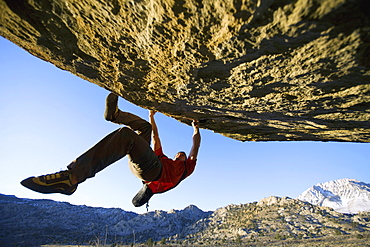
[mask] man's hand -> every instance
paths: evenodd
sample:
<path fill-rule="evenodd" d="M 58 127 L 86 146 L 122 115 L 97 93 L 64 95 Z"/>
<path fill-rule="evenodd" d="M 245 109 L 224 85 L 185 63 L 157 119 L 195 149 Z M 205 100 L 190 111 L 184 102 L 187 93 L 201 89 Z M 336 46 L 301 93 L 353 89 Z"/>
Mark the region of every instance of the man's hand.
<path fill-rule="evenodd" d="M 149 110 L 149 117 L 153 117 L 155 115 L 156 111 L 152 110 Z"/>
<path fill-rule="evenodd" d="M 198 120 L 195 120 L 195 118 L 192 122 L 192 126 L 194 130 L 194 132 L 198 132 L 199 130 L 199 124 Z"/>

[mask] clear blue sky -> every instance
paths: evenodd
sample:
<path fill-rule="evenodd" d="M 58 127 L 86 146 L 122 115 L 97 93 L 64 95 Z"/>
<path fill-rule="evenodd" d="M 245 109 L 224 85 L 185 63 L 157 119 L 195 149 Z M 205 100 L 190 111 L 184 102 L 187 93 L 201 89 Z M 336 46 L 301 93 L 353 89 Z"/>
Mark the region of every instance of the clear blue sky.
<path fill-rule="evenodd" d="M 0 100 L 0 160 L 1 168 L 0 193 L 26 198 L 38 199 L 42 198 L 68 202 L 79 205 L 110 207 L 116 207 L 139 213 L 147 212 L 145 207 L 135 208 L 130 201 L 141 187 L 141 182 L 129 172 L 126 158 L 120 160 L 80 185 L 75 193 L 70 196 L 56 194 L 46 195 L 31 191 L 21 186 L 20 181 L 27 177 L 53 173 L 65 169 L 68 164 L 106 135 L 120 127 L 103 119 L 104 104 L 108 91 L 37 58 L 0 36 L 0 63 L 1 77 Z M 176 188 L 164 194 L 155 195 L 150 202 L 150 210 L 162 210 L 181 209 L 193 203 L 203 210 L 213 210 L 231 204 L 249 203 L 270 196 L 288 196 L 294 198 L 314 184 L 343 178 L 351 178 L 370 183 L 370 144 L 346 143 L 298 142 L 241 142 L 227 138 L 208 130 L 201 130 L 202 140 L 197 167 L 194 173 Z M 164 152 L 172 158 L 179 149 L 189 151 L 191 144 L 192 128 L 158 113 L 156 118 Z M 147 119 L 147 110 L 138 107 L 120 98 L 119 107 Z"/>

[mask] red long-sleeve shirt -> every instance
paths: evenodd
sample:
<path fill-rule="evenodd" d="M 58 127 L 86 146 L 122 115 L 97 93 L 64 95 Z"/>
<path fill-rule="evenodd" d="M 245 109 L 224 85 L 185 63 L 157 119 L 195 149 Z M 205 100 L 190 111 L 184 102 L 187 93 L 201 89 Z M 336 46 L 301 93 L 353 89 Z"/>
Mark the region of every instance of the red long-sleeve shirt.
<path fill-rule="evenodd" d="M 185 161 L 173 160 L 169 158 L 163 154 L 162 148 L 158 149 L 155 152 L 159 159 L 162 164 L 162 173 L 160 178 L 156 181 L 146 182 L 148 186 L 154 194 L 157 193 L 161 193 L 169 190 L 173 188 L 179 184 L 182 180 L 192 174 L 195 168 L 196 164 L 196 160 L 192 160 L 189 158 Z M 185 173 L 186 170 L 186 175 Z"/>

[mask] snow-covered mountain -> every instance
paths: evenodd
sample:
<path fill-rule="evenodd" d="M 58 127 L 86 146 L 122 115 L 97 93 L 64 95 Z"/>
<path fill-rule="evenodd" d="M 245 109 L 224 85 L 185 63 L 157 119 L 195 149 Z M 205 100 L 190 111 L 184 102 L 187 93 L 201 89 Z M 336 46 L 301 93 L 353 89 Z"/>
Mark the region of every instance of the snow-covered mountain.
<path fill-rule="evenodd" d="M 340 179 L 324 183 L 320 183 L 311 187 L 296 198 L 300 200 L 308 202 L 314 205 L 330 207 L 337 211 L 337 212 L 355 214 L 359 212 L 370 212 L 370 184 L 369 184 L 352 179 Z"/>

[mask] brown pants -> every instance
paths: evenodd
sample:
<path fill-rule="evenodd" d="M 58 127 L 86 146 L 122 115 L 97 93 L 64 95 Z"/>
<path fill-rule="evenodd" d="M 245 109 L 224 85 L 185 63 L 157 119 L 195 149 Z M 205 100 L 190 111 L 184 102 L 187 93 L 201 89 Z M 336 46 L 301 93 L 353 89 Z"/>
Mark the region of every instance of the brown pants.
<path fill-rule="evenodd" d="M 96 173 L 102 170 L 111 164 L 124 157 L 128 154 L 129 156 L 129 167 L 132 173 L 140 179 L 144 181 L 155 181 L 160 177 L 162 169 L 162 165 L 158 158 L 150 147 L 151 134 L 152 128 L 151 124 L 137 116 L 129 113 L 118 110 L 115 118 L 112 122 L 119 124 L 125 124 L 131 128 L 125 127 L 116 130 L 105 137 L 94 146 L 79 157 L 67 167 L 76 175 L 79 184 L 89 178 L 94 177 Z"/>

